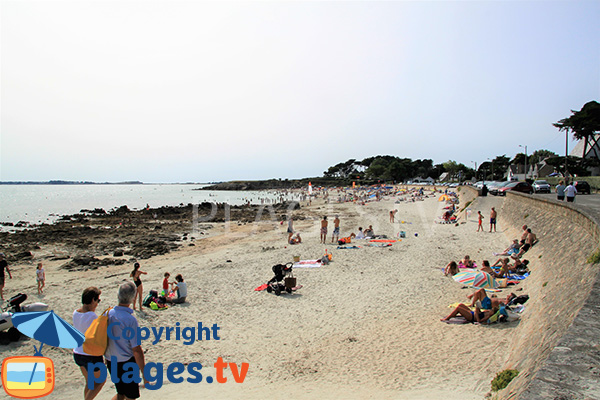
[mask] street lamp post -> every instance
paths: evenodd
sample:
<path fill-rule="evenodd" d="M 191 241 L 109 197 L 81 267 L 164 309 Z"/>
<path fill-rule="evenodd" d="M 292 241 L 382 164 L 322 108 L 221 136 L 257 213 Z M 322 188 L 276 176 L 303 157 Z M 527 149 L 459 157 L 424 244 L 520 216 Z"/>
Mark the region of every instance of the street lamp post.
<path fill-rule="evenodd" d="M 528 174 L 527 167 L 527 157 L 528 159 L 527 152 L 527 145 L 523 146 L 524 145 L 520 145 L 518 146 L 525 149 L 525 182 L 527 179 L 527 172 Z"/>
<path fill-rule="evenodd" d="M 474 164 L 475 170 L 475 178 L 477 181 L 477 162 L 473 161 L 470 161 Z"/>
<path fill-rule="evenodd" d="M 494 173 L 494 168 L 493 159 L 488 158 L 487 161 L 488 159 L 491 163 L 491 176 L 492 176 L 491 180 L 493 181 L 495 180 Z"/>

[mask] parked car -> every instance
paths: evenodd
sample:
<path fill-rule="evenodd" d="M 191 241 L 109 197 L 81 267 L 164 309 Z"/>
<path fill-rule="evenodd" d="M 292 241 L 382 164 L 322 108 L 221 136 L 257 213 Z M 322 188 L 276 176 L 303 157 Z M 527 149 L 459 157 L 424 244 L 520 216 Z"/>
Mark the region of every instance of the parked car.
<path fill-rule="evenodd" d="M 513 183 L 509 181 L 504 181 L 506 182 L 501 182 L 494 186 L 490 188 L 489 193 L 492 195 L 499 195 L 499 190 L 503 187 L 511 183 Z"/>
<path fill-rule="evenodd" d="M 498 194 L 501 195 L 506 195 L 507 190 L 508 191 L 516 191 L 524 193 L 531 194 L 534 192 L 533 187 L 530 183 L 526 182 L 510 182 L 510 183 L 502 187 L 498 190 Z"/>
<path fill-rule="evenodd" d="M 551 188 L 547 181 L 543 180 L 535 180 L 533 183 L 533 189 L 535 193 L 551 193 Z"/>
<path fill-rule="evenodd" d="M 591 194 L 591 188 L 588 182 L 584 181 L 575 181 L 574 184 L 578 194 Z"/>

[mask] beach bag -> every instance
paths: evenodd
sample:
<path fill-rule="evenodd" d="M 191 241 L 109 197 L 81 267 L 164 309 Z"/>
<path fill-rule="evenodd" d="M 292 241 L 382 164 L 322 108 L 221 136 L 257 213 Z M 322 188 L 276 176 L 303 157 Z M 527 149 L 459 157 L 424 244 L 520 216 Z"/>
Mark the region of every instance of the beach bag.
<path fill-rule="evenodd" d="M 296 278 L 291 275 L 286 277 L 285 276 L 284 283 L 285 287 L 289 289 L 290 289 L 294 288 L 297 284 L 297 282 Z"/>
<path fill-rule="evenodd" d="M 108 337 L 107 333 L 108 325 L 108 314 L 112 307 L 110 307 L 94 320 L 85 332 L 85 340 L 83 344 L 83 351 L 88 354 L 94 356 L 101 356 L 105 353 L 108 343 Z"/>
<path fill-rule="evenodd" d="M 150 307 L 150 304 L 153 300 L 154 302 L 155 297 L 150 292 L 144 299 L 142 304 L 146 307 Z"/>

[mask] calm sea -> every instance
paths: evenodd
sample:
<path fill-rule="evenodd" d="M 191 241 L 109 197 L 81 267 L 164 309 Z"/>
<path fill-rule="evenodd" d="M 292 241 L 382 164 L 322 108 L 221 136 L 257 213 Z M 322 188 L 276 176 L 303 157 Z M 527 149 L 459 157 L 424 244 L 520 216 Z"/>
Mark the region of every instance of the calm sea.
<path fill-rule="evenodd" d="M 25 221 L 36 224 L 53 222 L 61 215 L 76 213 L 83 209 L 103 208 L 108 211 L 126 204 L 132 210 L 144 208 L 147 204 L 154 208 L 167 205 L 174 206 L 182 204 L 209 202 L 226 202 L 232 205 L 240 205 L 249 202 L 253 204 L 260 204 L 279 200 L 281 193 L 276 191 L 203 191 L 195 190 L 203 185 L 181 184 L 145 184 L 141 185 L 0 185 L 0 222 L 12 222 Z M 290 196 L 284 196 L 284 200 L 293 200 L 298 198 Z"/>

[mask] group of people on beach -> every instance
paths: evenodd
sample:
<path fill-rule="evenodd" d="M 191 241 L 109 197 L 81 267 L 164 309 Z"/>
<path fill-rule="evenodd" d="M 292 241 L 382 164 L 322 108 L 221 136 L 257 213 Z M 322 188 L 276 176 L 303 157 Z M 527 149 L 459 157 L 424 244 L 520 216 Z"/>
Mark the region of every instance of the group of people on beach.
<path fill-rule="evenodd" d="M 117 394 L 112 400 L 136 399 L 140 397 L 139 384 L 132 379 L 122 379 L 126 373 L 131 377 L 132 372 L 124 369 L 125 364 L 132 362 L 138 365 L 140 371 L 144 371 L 145 363 L 145 357 L 141 346 L 136 339 L 122 333 L 126 330 L 138 332 L 139 324 L 130 306 L 135 303 L 135 299 L 139 292 L 139 287 L 134 282 L 126 281 L 120 285 L 118 292 L 118 305 L 108 311 L 108 324 L 111 328 L 111 333 L 108 337 L 108 343 L 104 356 L 95 356 L 87 354 L 83 349 L 83 345 L 78 347 L 73 350 L 74 361 L 81 371 L 85 379 L 84 394 L 84 400 L 92 400 L 99 394 L 106 381 L 98 382 L 101 372 L 98 368 L 92 371 L 95 379 L 91 390 L 88 386 L 88 368 L 91 363 L 106 363 L 107 369 L 111 375 L 116 374 L 119 379 L 114 379 Z M 96 287 L 87 287 L 82 294 L 82 306 L 73 312 L 73 326 L 84 334 L 97 317 L 96 310 L 101 301 L 101 291 Z M 148 383 L 144 376 L 144 383 Z M 111 364 L 116 361 L 116 365 Z"/>
<path fill-rule="evenodd" d="M 488 260 L 483 260 L 481 267 L 477 266 L 473 260 L 467 255 L 457 263 L 453 261 L 449 262 L 444 269 L 444 275 L 453 276 L 460 272 L 460 268 L 477 269 L 488 274 L 494 279 L 506 279 L 512 274 L 523 275 L 529 273 L 529 261 L 521 258 L 538 240 L 536 235 L 524 224 L 521 240 L 516 239 L 501 253 L 492 253 L 496 256 L 502 256 L 491 266 Z M 489 298 L 484 288 L 478 288 L 475 292 L 467 296 L 471 301 L 470 305 L 461 303 L 447 316 L 441 319 L 442 322 L 449 322 L 453 317 L 462 316 L 467 322 L 480 323 L 488 322 L 492 316 L 497 316 L 501 306 L 508 305 L 517 297 L 512 293 L 504 299 L 500 299 L 493 293 Z"/>
<path fill-rule="evenodd" d="M 162 290 L 163 288 L 162 296 L 167 304 L 168 303 L 180 304 L 185 302 L 187 295 L 187 284 L 184 280 L 181 274 L 176 275 L 175 281 L 169 281 L 170 276 L 170 272 L 165 272 L 162 284 Z M 141 276 L 148 273 L 140 270 L 140 264 L 136 262 L 130 276 L 136 287 L 135 295 L 133 301 L 133 310 L 136 310 L 136 301 L 138 302 L 140 312 L 142 309 L 143 287 Z"/>
<path fill-rule="evenodd" d="M 496 232 L 497 212 L 494 207 L 492 207 L 490 213 L 490 228 L 489 232 Z M 478 211 L 478 225 L 477 232 L 482 231 L 483 233 L 484 229 L 482 225 L 484 217 L 481 212 L 482 211 Z"/>
<path fill-rule="evenodd" d="M 336 215 L 334 221 L 333 219 L 334 229 L 331 238 L 331 243 L 346 244 L 350 243 L 352 239 L 363 239 L 376 237 L 374 230 L 372 225 L 365 229 L 358 227 L 358 233 L 351 232 L 348 236 L 340 238 L 340 220 L 339 215 Z M 293 225 L 293 218 L 289 216 L 288 220 L 287 235 L 287 240 L 288 244 L 293 245 L 301 243 L 302 239 L 299 233 L 294 230 Z M 320 223 L 320 243 L 327 244 L 327 237 L 329 221 L 324 215 Z M 389 211 L 391 220 L 397 211 L 395 212 Z"/>
<path fill-rule="evenodd" d="M 128 372 L 124 370 L 125 363 L 134 362 L 143 372 L 145 365 L 145 358 L 141 345 L 133 339 L 126 339 L 127 335 L 123 335 L 123 331 L 129 329 L 136 333 L 139 324 L 134 314 L 137 301 L 141 311 L 142 307 L 143 285 L 140 276 L 148 274 L 140 269 L 140 264 L 136 262 L 130 276 L 133 280 L 122 283 L 119 288 L 117 296 L 117 305 L 108 311 L 108 324 L 112 330 L 104 356 L 95 356 L 85 353 L 82 346 L 75 348 L 73 352 L 74 361 L 80 368 L 85 379 L 84 400 L 93 400 L 101 390 L 105 382 L 94 383 L 93 389 L 88 388 L 88 373 L 87 369 L 90 363 L 106 363 L 108 371 L 112 374 L 116 373 L 119 378 L 119 382 L 115 384 L 117 394 L 112 400 L 136 399 L 140 397 L 139 386 L 136 382 L 124 382 L 122 376 Z M 82 292 L 81 306 L 73 312 L 73 326 L 84 334 L 97 317 L 96 310 L 101 301 L 101 290 L 96 287 L 88 287 Z M 181 274 L 176 275 L 175 281 L 170 281 L 170 272 L 165 272 L 162 284 L 164 300 L 168 303 L 180 304 L 186 302 L 187 292 L 187 285 Z M 98 379 L 101 374 L 100 370 L 94 370 L 93 374 Z M 110 365 L 116 360 L 116 366 Z"/>

